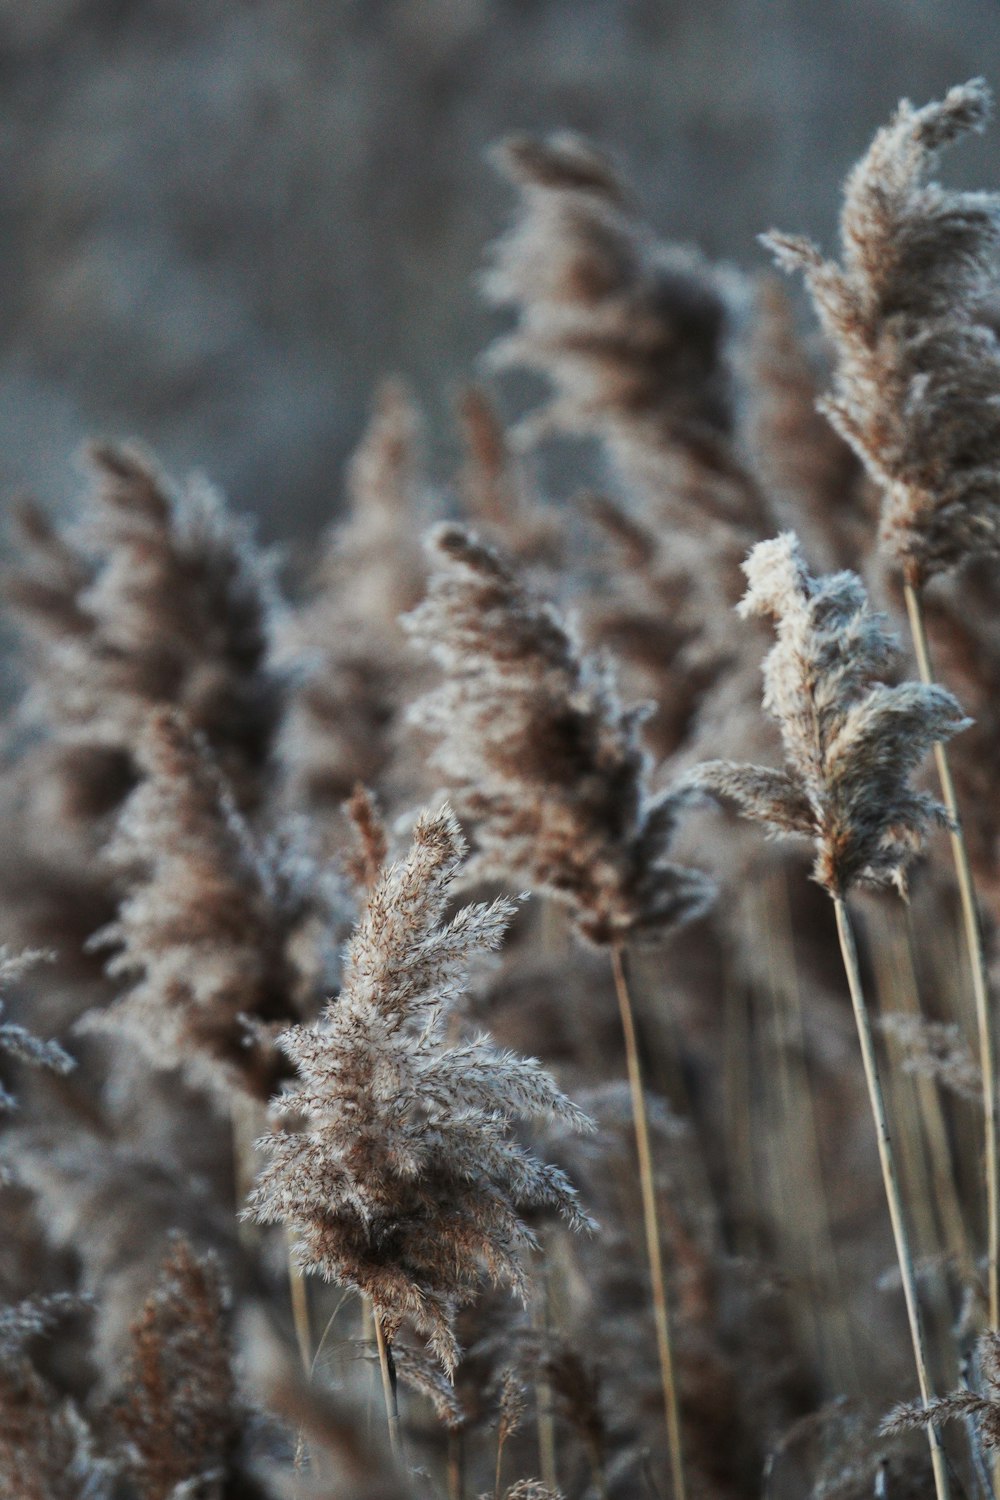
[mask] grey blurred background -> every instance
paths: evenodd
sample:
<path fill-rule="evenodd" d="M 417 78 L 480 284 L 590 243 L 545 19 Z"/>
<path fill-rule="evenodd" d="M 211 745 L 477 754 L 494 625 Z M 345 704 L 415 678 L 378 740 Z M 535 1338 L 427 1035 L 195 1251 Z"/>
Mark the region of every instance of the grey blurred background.
<path fill-rule="evenodd" d="M 832 242 L 842 174 L 902 94 L 921 102 L 976 73 L 1000 87 L 1000 0 L 266 0 L 0 0 L 0 227 L 3 261 L 0 337 L 0 495 L 26 489 L 60 508 L 79 486 L 72 456 L 85 435 L 143 438 L 172 469 L 202 468 L 225 487 L 236 505 L 257 512 L 265 538 L 309 536 L 336 508 L 344 459 L 359 434 L 377 376 L 393 370 L 409 376 L 429 411 L 434 462 L 448 465 L 451 399 L 498 323 L 474 290 L 485 244 L 507 222 L 511 196 L 483 158 L 488 144 L 510 130 L 573 126 L 615 153 L 657 230 L 749 267 L 766 264 L 754 236 L 772 224 Z M 1000 186 L 1000 125 L 984 140 L 962 148 L 945 169 L 955 183 Z"/>

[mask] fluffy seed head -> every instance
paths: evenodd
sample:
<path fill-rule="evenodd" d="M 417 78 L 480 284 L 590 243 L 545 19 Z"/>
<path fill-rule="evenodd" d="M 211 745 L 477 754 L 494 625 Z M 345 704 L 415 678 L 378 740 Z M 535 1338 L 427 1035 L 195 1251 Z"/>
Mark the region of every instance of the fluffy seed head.
<path fill-rule="evenodd" d="M 549 1118 L 577 1128 L 589 1123 L 536 1062 L 498 1049 L 485 1034 L 448 1045 L 444 1023 L 465 986 L 471 959 L 498 946 L 514 908 L 509 900 L 466 906 L 449 919 L 445 914 L 466 847 L 453 814 L 447 809 L 419 817 L 408 856 L 383 871 L 348 947 L 342 991 L 314 1027 L 294 1027 L 278 1039 L 299 1074 L 281 1109 L 304 1123 L 297 1134 L 277 1129 L 260 1143 L 270 1156 L 247 1209 L 261 1223 L 283 1222 L 294 1236 L 297 1258 L 305 1268 L 368 1296 L 390 1340 L 405 1321 L 423 1335 L 446 1370 L 453 1369 L 458 1351 L 452 1322 L 459 1307 L 473 1299 L 484 1274 L 523 1295 L 526 1285 L 523 1256 L 536 1242 L 521 1214 L 529 1207 L 556 1209 L 578 1228 L 587 1222 L 562 1172 L 543 1163 L 510 1135 L 512 1119 Z"/>
<path fill-rule="evenodd" d="M 666 855 L 687 794 L 648 791 L 649 762 L 639 734 L 648 708 L 620 706 L 607 662 L 583 655 L 555 608 L 529 593 L 498 554 L 462 527 L 446 525 L 431 534 L 429 549 L 433 567 L 426 600 L 402 622 L 411 637 L 443 669 L 444 681 L 414 706 L 413 719 L 439 740 L 435 754 L 459 813 L 475 827 L 477 848 L 470 870 L 477 876 L 530 885 L 568 906 L 582 935 L 605 945 L 628 936 L 655 936 L 703 912 L 711 898 L 711 885 L 703 875 L 671 863 Z"/>
<path fill-rule="evenodd" d="M 826 261 L 810 242 L 774 233 L 765 239 L 782 267 L 801 269 L 837 358 L 833 392 L 823 408 L 884 490 L 882 539 L 910 582 L 917 585 L 973 554 L 1000 552 L 1000 341 L 983 320 L 982 304 L 995 286 L 1000 254 L 1000 194 L 946 191 L 928 178 L 942 149 L 969 132 L 983 129 L 993 108 L 990 92 L 981 78 L 950 90 L 944 99 L 916 110 L 905 100 L 847 179 L 841 222 L 842 262 Z"/>
<path fill-rule="evenodd" d="M 726 801 L 773 832 L 809 836 L 816 846 L 815 879 L 837 898 L 855 884 L 894 885 L 905 895 L 907 866 L 934 822 L 948 823 L 942 805 L 910 786 L 910 776 L 931 746 L 968 725 L 955 698 L 943 688 L 910 682 L 890 687 L 881 679 L 895 661 L 896 648 L 884 618 L 871 610 L 859 577 L 847 571 L 816 579 L 810 574 L 794 534 L 786 533 L 753 549 L 744 567 L 750 585 L 740 607 L 742 615 L 770 618 L 778 638 L 764 664 L 764 706 L 780 727 L 787 761 L 784 770 L 720 761 L 703 763 L 691 776 L 690 783 Z"/>

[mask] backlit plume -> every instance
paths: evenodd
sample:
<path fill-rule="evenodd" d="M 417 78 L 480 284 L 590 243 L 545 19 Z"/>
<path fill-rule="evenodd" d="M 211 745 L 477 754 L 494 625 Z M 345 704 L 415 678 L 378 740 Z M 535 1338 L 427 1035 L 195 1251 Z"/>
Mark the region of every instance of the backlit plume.
<path fill-rule="evenodd" d="M 870 609 L 860 578 L 847 570 L 818 579 L 810 575 L 795 535 L 788 533 L 755 547 L 744 564 L 749 586 L 739 612 L 773 620 L 778 640 L 764 663 L 764 706 L 780 727 L 786 758 L 785 770 L 715 760 L 698 766 L 689 780 L 775 832 L 810 837 L 816 846 L 815 879 L 837 898 L 855 884 L 894 885 L 905 894 L 906 864 L 921 846 L 931 824 L 948 822 L 942 805 L 910 785 L 909 777 L 934 743 L 945 740 L 969 724 L 955 698 L 943 688 L 910 682 L 891 687 L 880 679 L 893 664 L 897 649 L 883 617 Z"/>

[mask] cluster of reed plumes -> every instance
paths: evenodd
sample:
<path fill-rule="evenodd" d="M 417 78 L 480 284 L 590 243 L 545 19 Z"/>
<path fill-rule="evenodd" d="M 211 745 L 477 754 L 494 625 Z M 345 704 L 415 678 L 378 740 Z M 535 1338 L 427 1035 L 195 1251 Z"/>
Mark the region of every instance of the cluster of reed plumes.
<path fill-rule="evenodd" d="M 497 160 L 519 195 L 514 225 L 494 248 L 483 288 L 509 320 L 486 365 L 541 373 L 551 399 L 505 425 L 495 393 L 470 386 L 457 409 L 464 454 L 450 484 L 425 472 L 418 405 L 399 381 L 385 383 L 312 577 L 287 577 L 204 482 L 177 489 L 137 448 L 93 447 L 82 508 L 61 526 L 27 506 L 3 587 L 23 686 L 0 768 L 2 1303 L 0 1307 L 0 1497 L 19 1500 L 271 1500 L 281 1496 L 550 1500 L 950 1496 L 993 1500 L 1000 1440 L 1000 1192 L 991 965 L 1000 906 L 1000 577 L 1000 195 L 948 192 L 931 179 L 940 148 L 987 123 L 991 98 L 978 80 L 917 111 L 904 103 L 847 180 L 839 262 L 783 233 L 767 237 L 782 266 L 802 270 L 828 344 L 809 342 L 778 279 L 744 277 L 656 240 L 606 159 L 576 136 L 506 141 Z M 553 496 L 542 484 L 575 439 L 574 471 L 592 466 L 586 494 Z"/>

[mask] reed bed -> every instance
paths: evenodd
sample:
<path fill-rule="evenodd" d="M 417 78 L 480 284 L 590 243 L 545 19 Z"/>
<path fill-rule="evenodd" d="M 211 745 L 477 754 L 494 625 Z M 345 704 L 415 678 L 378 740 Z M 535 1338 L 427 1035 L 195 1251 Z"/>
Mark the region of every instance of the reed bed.
<path fill-rule="evenodd" d="M 2 587 L 22 685 L 0 761 L 0 1147 L 0 1497 L 4 1500 L 633 1500 L 994 1498 L 1000 1437 L 1000 1230 L 995 973 L 1000 861 L 1000 578 L 1000 194 L 949 191 L 935 180 L 941 150 L 989 123 L 990 92 L 976 79 L 917 109 L 905 101 L 846 179 L 838 259 L 784 232 L 765 237 L 782 267 L 803 273 L 826 347 L 776 279 L 717 267 L 648 226 L 613 163 L 581 137 L 511 138 L 494 155 L 516 201 L 481 282 L 506 324 L 457 404 L 452 472 L 426 468 L 420 401 L 397 377 L 383 383 L 311 572 L 282 567 L 204 481 L 176 485 L 140 447 L 92 446 L 79 505 L 63 523 L 24 505 Z M 587 492 L 558 499 L 545 488 L 570 443 Z M 512 418 L 511 369 L 543 377 L 547 394 Z"/>

